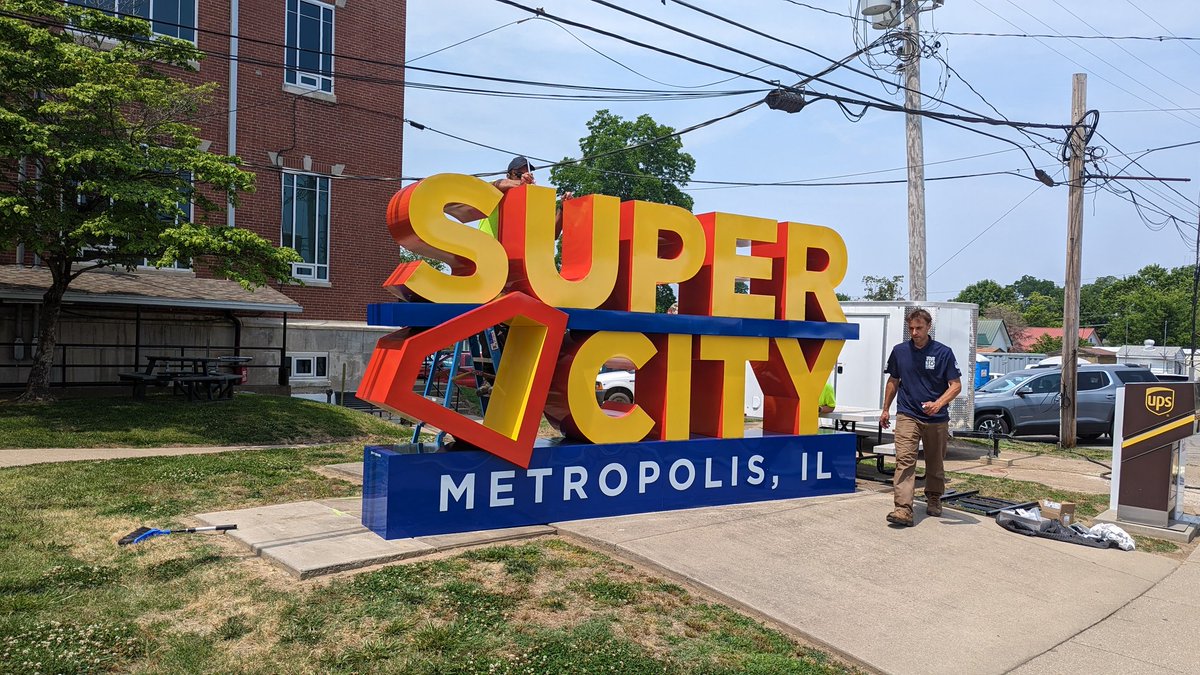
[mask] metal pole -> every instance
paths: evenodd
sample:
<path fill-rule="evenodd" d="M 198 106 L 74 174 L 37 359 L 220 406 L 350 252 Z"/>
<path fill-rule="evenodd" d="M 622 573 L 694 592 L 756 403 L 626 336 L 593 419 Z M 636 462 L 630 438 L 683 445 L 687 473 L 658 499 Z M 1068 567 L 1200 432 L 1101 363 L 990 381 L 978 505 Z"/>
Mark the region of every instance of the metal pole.
<path fill-rule="evenodd" d="M 1196 375 L 1197 324 L 1197 315 L 1198 293 L 1200 289 L 1200 216 L 1198 216 L 1198 222 L 1195 251 L 1195 265 L 1194 269 L 1191 308 L 1190 366 L 1188 374 L 1190 379 L 1195 379 Z"/>
<path fill-rule="evenodd" d="M 1071 145 L 1067 243 L 1066 250 L 1066 267 L 1064 289 L 1064 326 L 1062 356 L 1062 371 L 1060 397 L 1061 410 L 1060 423 L 1060 445 L 1065 448 L 1076 447 L 1076 420 L 1077 364 L 1083 213 L 1084 203 L 1083 180 L 1084 156 L 1084 128 L 1077 126 L 1072 129 L 1070 141 Z M 1077 73 L 1073 77 L 1072 104 L 1072 122 L 1078 126 L 1083 121 L 1086 109 L 1086 74 Z"/>
<path fill-rule="evenodd" d="M 289 386 L 290 382 L 290 374 L 286 360 L 287 350 L 287 333 L 288 325 L 287 314 L 284 312 L 282 324 L 282 343 L 280 349 L 280 361 L 278 379 L 279 386 Z"/>
<path fill-rule="evenodd" d="M 926 232 L 922 118 L 919 114 L 906 113 L 906 144 L 908 168 L 909 299 L 913 301 L 925 301 L 927 296 L 926 287 Z M 920 62 L 921 54 L 918 16 L 919 0 L 909 0 L 905 5 L 905 30 L 908 39 L 905 44 L 906 63 L 905 72 L 905 106 L 911 110 L 919 110 L 922 106 L 920 75 Z"/>

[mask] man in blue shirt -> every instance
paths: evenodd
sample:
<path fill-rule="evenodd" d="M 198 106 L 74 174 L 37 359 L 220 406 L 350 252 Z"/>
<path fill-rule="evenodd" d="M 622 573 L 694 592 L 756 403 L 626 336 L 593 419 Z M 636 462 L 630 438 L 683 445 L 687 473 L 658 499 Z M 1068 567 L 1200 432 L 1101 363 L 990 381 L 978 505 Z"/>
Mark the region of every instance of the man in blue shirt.
<path fill-rule="evenodd" d="M 913 499 L 918 443 L 923 444 L 925 454 L 927 515 L 937 518 L 943 514 L 940 499 L 945 489 L 943 461 L 946 449 L 949 417 L 947 407 L 961 391 L 961 375 L 952 349 L 929 338 L 932 317 L 926 310 L 918 308 L 909 314 L 907 326 L 912 339 L 894 347 L 888 360 L 886 371 L 889 375 L 882 412 L 879 419 L 881 429 L 890 427 L 889 408 L 898 395 L 895 437 L 896 469 L 894 476 L 894 510 L 886 516 L 889 523 L 904 526 L 913 526 Z"/>

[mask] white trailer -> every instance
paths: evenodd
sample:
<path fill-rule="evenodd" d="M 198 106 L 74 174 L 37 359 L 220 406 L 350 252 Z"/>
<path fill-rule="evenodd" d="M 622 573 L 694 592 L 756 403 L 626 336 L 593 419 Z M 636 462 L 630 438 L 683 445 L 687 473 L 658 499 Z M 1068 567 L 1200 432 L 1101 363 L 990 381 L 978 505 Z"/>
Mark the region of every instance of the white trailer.
<path fill-rule="evenodd" d="M 887 376 L 884 371 L 892 347 L 909 339 L 906 317 L 916 307 L 926 308 L 934 319 L 930 336 L 952 348 L 962 374 L 963 391 L 950 406 L 950 430 L 973 430 L 974 371 L 976 360 L 977 305 L 967 303 L 941 302 L 918 303 L 854 301 L 840 303 L 848 322 L 859 324 L 859 340 L 847 340 L 838 358 L 838 364 L 828 381 L 834 386 L 837 404 L 834 417 L 853 420 L 864 426 L 875 425 L 882 407 Z M 745 416 L 762 418 L 763 394 L 748 363 L 746 377 Z M 894 402 L 891 411 L 896 412 Z"/>

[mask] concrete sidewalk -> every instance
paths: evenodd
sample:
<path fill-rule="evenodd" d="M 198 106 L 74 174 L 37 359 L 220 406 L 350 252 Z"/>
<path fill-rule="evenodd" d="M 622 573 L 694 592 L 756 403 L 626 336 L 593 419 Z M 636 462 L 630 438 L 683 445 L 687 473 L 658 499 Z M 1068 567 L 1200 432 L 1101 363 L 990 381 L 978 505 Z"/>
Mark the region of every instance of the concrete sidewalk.
<path fill-rule="evenodd" d="M 1096 639 L 1083 635 L 1143 596 L 1180 566 L 1176 561 L 1146 553 L 1103 550 L 1016 535 L 997 526 L 992 519 L 948 510 L 943 518 L 928 519 L 919 505 L 916 528 L 890 528 L 883 519 L 891 507 L 891 493 L 862 492 L 837 498 L 774 502 L 552 524 L 559 532 L 686 579 L 742 607 L 792 629 L 872 669 L 892 673 L 1001 673 L 1027 666 L 1079 635 L 1080 649 L 1058 653 L 1042 672 L 1126 672 L 1130 669 L 1096 668 L 1094 662 L 1075 659 Z M 1177 601 L 1200 619 L 1200 584 L 1185 589 L 1186 580 L 1200 580 L 1200 566 L 1192 565 L 1193 575 L 1180 575 Z M 1134 637 L 1105 633 L 1112 650 L 1129 654 Z M 1200 641 L 1191 641 L 1183 655 L 1200 663 Z M 1155 622 L 1159 645 L 1167 641 L 1165 624 Z"/>

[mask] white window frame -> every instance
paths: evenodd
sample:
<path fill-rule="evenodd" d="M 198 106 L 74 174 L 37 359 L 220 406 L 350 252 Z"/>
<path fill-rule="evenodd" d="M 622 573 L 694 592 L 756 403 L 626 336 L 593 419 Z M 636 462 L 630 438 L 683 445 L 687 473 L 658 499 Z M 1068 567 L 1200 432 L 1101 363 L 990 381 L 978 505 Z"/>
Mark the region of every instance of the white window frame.
<path fill-rule="evenodd" d="M 295 245 L 296 219 L 295 215 L 296 201 L 295 197 L 297 179 L 301 177 L 311 177 L 316 180 L 315 187 L 316 195 L 313 252 L 314 260 L 292 263 L 292 277 L 309 283 L 326 284 L 330 283 L 329 259 L 331 254 L 330 250 L 331 208 L 331 181 L 329 177 L 318 174 L 302 172 L 284 171 L 281 176 L 281 245 L 300 251 Z M 320 227 L 322 204 L 324 208 L 325 230 L 322 234 Z M 287 213 L 288 203 L 289 177 L 291 181 L 291 212 Z M 317 259 L 321 250 L 322 238 L 324 239 L 324 260 Z M 287 231 L 288 221 L 291 225 L 291 233 Z"/>
<path fill-rule="evenodd" d="M 336 39 L 336 5 L 319 0 L 286 0 L 285 10 L 284 43 L 285 87 L 292 87 L 334 95 L 334 59 Z M 301 69 L 299 65 L 300 40 L 299 35 L 300 30 L 299 11 L 302 4 L 313 5 L 321 11 L 321 35 L 318 60 L 322 60 L 324 54 L 328 54 L 328 74 Z M 325 44 L 325 32 L 326 16 L 328 16 L 329 34 L 329 44 Z M 297 17 L 295 23 L 295 36 L 289 25 L 294 13 Z"/>
<path fill-rule="evenodd" d="M 289 377 L 290 381 L 327 381 L 329 377 L 329 352 L 294 352 L 286 355 Z M 297 365 L 301 362 L 309 363 L 308 374 L 297 374 Z M 320 360 L 325 361 L 325 375 L 318 374 Z"/>
<path fill-rule="evenodd" d="M 199 0 L 192 0 L 194 24 L 186 29 L 192 32 L 190 38 L 174 35 L 153 30 L 155 13 L 154 9 L 156 2 L 171 3 L 172 0 L 107 0 L 112 3 L 113 9 L 94 5 L 95 0 L 68 0 L 69 3 L 94 9 L 116 16 L 117 15 L 137 16 L 151 23 L 153 34 L 181 39 L 197 44 L 199 17 Z M 136 5 L 144 3 L 147 7 L 147 15 L 143 16 L 128 8 L 132 5 L 136 10 Z M 188 4 L 186 0 L 174 0 L 174 2 L 181 4 Z M 178 32 L 183 24 L 172 27 Z M 123 11 L 122 5 L 126 6 Z"/>

